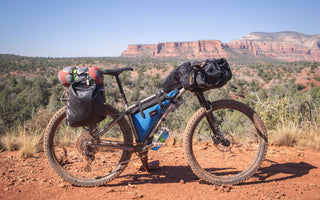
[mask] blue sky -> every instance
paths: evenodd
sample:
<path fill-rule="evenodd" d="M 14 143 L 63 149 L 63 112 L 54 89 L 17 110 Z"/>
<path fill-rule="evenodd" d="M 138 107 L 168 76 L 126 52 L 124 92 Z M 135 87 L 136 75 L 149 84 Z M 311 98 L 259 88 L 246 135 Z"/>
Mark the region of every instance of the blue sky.
<path fill-rule="evenodd" d="M 0 0 L 0 54 L 8 53 L 26 56 L 57 57 L 100 56 L 120 56 L 121 52 L 125 50 L 128 44 L 155 44 L 160 42 L 181 41 L 192 41 L 210 39 L 215 39 L 227 42 L 240 38 L 251 32 L 259 31 L 264 32 L 294 31 L 311 35 L 320 34 L 320 1 L 316 0 L 197 0 L 165 0 L 161 1 L 145 0 L 22 0 Z"/>

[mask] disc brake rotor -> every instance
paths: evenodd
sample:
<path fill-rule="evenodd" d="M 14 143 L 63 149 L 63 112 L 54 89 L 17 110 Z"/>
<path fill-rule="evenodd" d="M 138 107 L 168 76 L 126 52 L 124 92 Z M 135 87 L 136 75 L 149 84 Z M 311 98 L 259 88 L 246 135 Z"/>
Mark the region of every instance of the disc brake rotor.
<path fill-rule="evenodd" d="M 218 150 L 222 152 L 230 152 L 234 144 L 234 139 L 232 135 L 229 133 L 228 132 L 224 133 L 224 135 L 225 139 L 229 141 L 231 143 L 228 146 L 224 145 L 220 142 L 219 143 L 215 145 Z"/>

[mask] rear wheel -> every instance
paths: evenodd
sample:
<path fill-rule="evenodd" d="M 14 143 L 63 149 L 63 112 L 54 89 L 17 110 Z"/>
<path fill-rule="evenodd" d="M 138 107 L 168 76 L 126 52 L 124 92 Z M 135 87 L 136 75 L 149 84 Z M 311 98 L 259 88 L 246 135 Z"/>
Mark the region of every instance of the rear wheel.
<path fill-rule="evenodd" d="M 64 107 L 57 112 L 52 118 L 47 126 L 44 137 L 44 148 L 48 161 L 56 172 L 67 181 L 75 185 L 88 187 L 102 185 L 116 178 L 126 167 L 131 157 L 132 152 L 119 149 L 108 149 L 93 145 L 94 135 L 98 131 L 90 131 L 82 127 L 74 128 L 71 127 L 66 124 L 66 108 Z M 127 146 L 132 146 L 132 137 L 131 130 L 125 118 L 122 118 L 106 133 L 99 140 L 111 143 L 115 143 Z M 106 105 L 106 119 L 99 123 L 97 130 L 105 125 L 118 115 L 119 113 L 116 109 L 109 105 Z"/>
<path fill-rule="evenodd" d="M 187 160 L 194 173 L 200 178 L 209 183 L 221 185 L 222 184 L 229 184 L 231 185 L 243 182 L 252 176 L 260 166 L 267 152 L 267 131 L 262 121 L 256 112 L 245 104 L 231 100 L 220 100 L 212 103 L 212 107 L 208 113 L 205 108 L 200 108 L 192 117 L 188 123 L 184 135 L 184 144 Z M 225 139 L 226 143 L 221 142 L 217 142 L 209 125 L 206 117 L 210 112 L 213 114 Z"/>

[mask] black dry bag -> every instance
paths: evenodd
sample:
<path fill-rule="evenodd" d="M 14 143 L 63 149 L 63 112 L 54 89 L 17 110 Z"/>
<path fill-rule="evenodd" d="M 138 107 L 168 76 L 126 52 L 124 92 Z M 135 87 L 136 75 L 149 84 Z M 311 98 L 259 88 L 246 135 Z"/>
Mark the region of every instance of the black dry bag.
<path fill-rule="evenodd" d="M 101 92 L 102 85 L 99 85 L 94 82 L 88 85 L 87 83 L 81 82 L 75 82 L 70 85 L 68 92 L 67 109 L 66 115 L 67 113 L 67 124 L 73 127 L 86 126 L 92 126 L 101 121 L 105 118 L 105 113 L 104 98 L 102 90 Z"/>

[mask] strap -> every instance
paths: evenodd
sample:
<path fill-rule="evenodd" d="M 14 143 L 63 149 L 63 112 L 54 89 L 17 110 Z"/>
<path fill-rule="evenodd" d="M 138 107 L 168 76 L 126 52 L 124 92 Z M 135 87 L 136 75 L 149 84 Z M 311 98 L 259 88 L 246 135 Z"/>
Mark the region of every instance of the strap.
<path fill-rule="evenodd" d="M 142 117 L 145 118 L 145 114 L 143 112 L 141 103 L 139 100 L 138 107 Z"/>
<path fill-rule="evenodd" d="M 157 92 L 156 95 L 156 99 L 158 103 L 159 104 L 161 109 L 163 108 L 162 102 L 159 94 Z"/>

